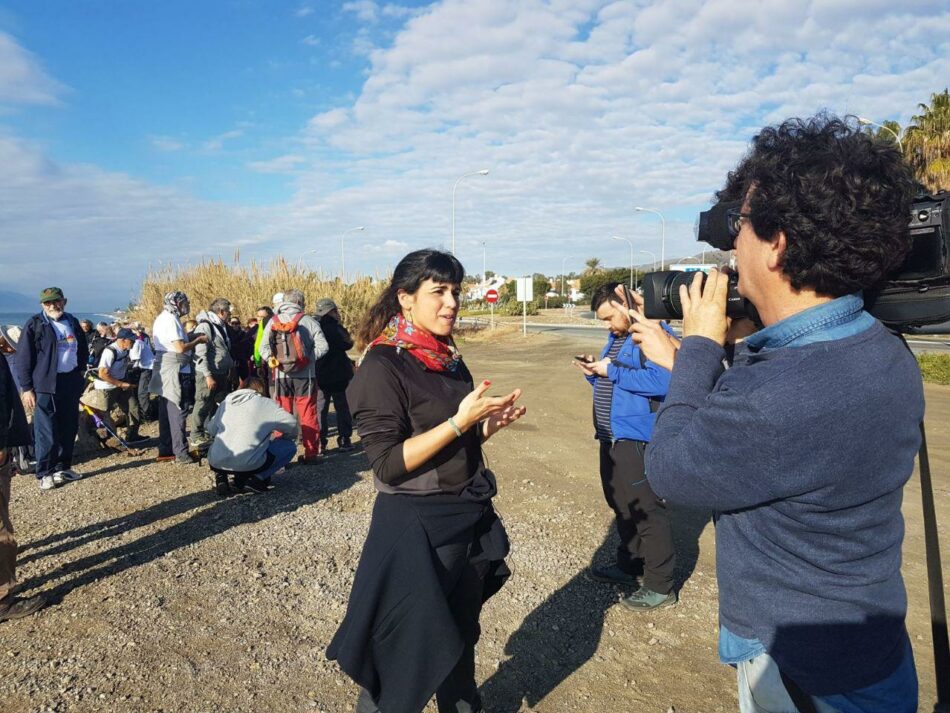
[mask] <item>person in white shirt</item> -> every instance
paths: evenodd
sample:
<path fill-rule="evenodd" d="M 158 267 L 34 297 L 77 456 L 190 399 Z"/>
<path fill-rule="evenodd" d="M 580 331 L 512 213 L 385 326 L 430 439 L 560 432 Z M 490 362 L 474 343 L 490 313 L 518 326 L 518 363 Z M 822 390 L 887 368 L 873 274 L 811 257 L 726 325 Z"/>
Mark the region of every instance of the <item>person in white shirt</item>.
<path fill-rule="evenodd" d="M 130 329 L 120 328 L 114 343 L 104 348 L 98 367 L 98 377 L 94 382 L 94 388 L 105 396 L 106 411 L 111 412 L 117 405 L 125 413 L 127 420 L 126 441 L 130 443 L 148 440 L 139 434 L 139 428 L 141 421 L 141 414 L 136 385 L 127 378 L 130 370 L 130 358 L 129 353 L 135 341 L 135 335 Z"/>
<path fill-rule="evenodd" d="M 130 326 L 136 338 L 129 353 L 133 378 L 132 383 L 136 383 L 142 424 L 154 420 L 154 412 L 149 392 L 149 383 L 151 379 L 154 360 L 154 355 L 149 336 L 145 331 L 141 322 L 136 321 Z"/>
<path fill-rule="evenodd" d="M 176 290 L 165 295 L 163 311 L 154 321 L 152 333 L 155 350 L 155 357 L 149 391 L 162 398 L 159 410 L 159 443 L 158 462 L 174 461 L 180 464 L 190 464 L 194 462 L 189 452 L 186 436 L 186 414 L 182 407 L 182 391 L 181 382 L 182 374 L 190 374 L 192 368 L 190 354 L 196 345 L 207 339 L 201 335 L 190 341 L 179 318 L 190 312 L 190 304 L 186 294 Z"/>

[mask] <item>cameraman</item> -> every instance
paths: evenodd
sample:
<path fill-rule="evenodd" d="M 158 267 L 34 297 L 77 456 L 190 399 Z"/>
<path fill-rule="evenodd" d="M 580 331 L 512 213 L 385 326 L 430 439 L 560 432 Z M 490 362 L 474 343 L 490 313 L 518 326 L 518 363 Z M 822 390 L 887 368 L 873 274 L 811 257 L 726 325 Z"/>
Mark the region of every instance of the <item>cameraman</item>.
<path fill-rule="evenodd" d="M 670 386 L 647 452 L 647 477 L 659 498 L 716 510 L 717 573 L 720 598 L 719 658 L 737 668 L 740 711 L 895 713 L 917 711 L 917 677 L 905 624 L 906 596 L 900 572 L 903 534 L 902 491 L 913 470 L 924 410 L 921 379 L 915 360 L 902 343 L 863 309 L 862 291 L 877 286 L 900 265 L 910 246 L 907 224 L 915 184 L 898 151 L 838 119 L 821 115 L 763 129 L 718 196 L 721 201 L 743 201 L 733 220 L 740 293 L 755 305 L 765 328 L 745 339 L 728 371 L 723 368 L 729 323 L 725 315 L 727 276 L 712 270 L 703 288 L 700 275 L 682 293 L 685 334 L 676 356 Z M 650 359 L 664 364 L 674 346 L 650 324 L 631 327 Z"/>

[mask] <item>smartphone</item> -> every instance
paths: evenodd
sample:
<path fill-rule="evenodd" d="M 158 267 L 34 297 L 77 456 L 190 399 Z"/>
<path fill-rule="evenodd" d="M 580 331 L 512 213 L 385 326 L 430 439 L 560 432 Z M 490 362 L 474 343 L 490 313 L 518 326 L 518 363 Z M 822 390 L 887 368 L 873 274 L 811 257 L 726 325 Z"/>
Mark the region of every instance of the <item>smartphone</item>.
<path fill-rule="evenodd" d="M 580 362 L 586 364 L 592 363 L 594 360 L 585 355 L 575 355 L 574 358 L 575 360 Z"/>

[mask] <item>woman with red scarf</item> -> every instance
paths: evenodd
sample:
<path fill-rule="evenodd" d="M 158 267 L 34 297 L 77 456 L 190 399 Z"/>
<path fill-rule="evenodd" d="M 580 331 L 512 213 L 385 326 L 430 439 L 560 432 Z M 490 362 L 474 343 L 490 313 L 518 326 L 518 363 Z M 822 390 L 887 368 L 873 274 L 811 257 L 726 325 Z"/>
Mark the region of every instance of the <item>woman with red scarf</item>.
<path fill-rule="evenodd" d="M 439 711 L 482 711 L 474 676 L 474 647 L 479 635 L 478 619 L 483 602 L 499 589 L 510 573 L 504 563 L 509 541 L 490 501 L 496 492 L 496 479 L 483 460 L 480 444 L 526 412 L 515 404 L 521 389 L 496 397 L 488 396 L 489 381 L 474 383 L 452 339 L 464 270 L 454 255 L 422 249 L 405 256 L 396 267 L 391 284 L 368 313 L 356 336 L 367 348 L 348 393 L 358 433 L 373 470 L 378 495 L 344 619 L 327 652 L 361 688 L 357 713 L 417 713 L 435 693 Z"/>

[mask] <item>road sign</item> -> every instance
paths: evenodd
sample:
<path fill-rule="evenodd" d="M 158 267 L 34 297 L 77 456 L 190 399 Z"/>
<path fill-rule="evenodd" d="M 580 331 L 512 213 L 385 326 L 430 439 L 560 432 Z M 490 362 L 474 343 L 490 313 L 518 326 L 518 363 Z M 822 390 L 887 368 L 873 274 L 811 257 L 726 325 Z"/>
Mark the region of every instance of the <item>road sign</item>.
<path fill-rule="evenodd" d="M 489 304 L 493 304 L 497 302 L 499 298 L 499 294 L 497 290 L 493 289 L 489 289 L 485 294 L 485 299 Z"/>
<path fill-rule="evenodd" d="M 533 277 L 521 277 L 516 279 L 517 293 L 516 297 L 518 301 L 525 302 L 533 301 Z"/>

